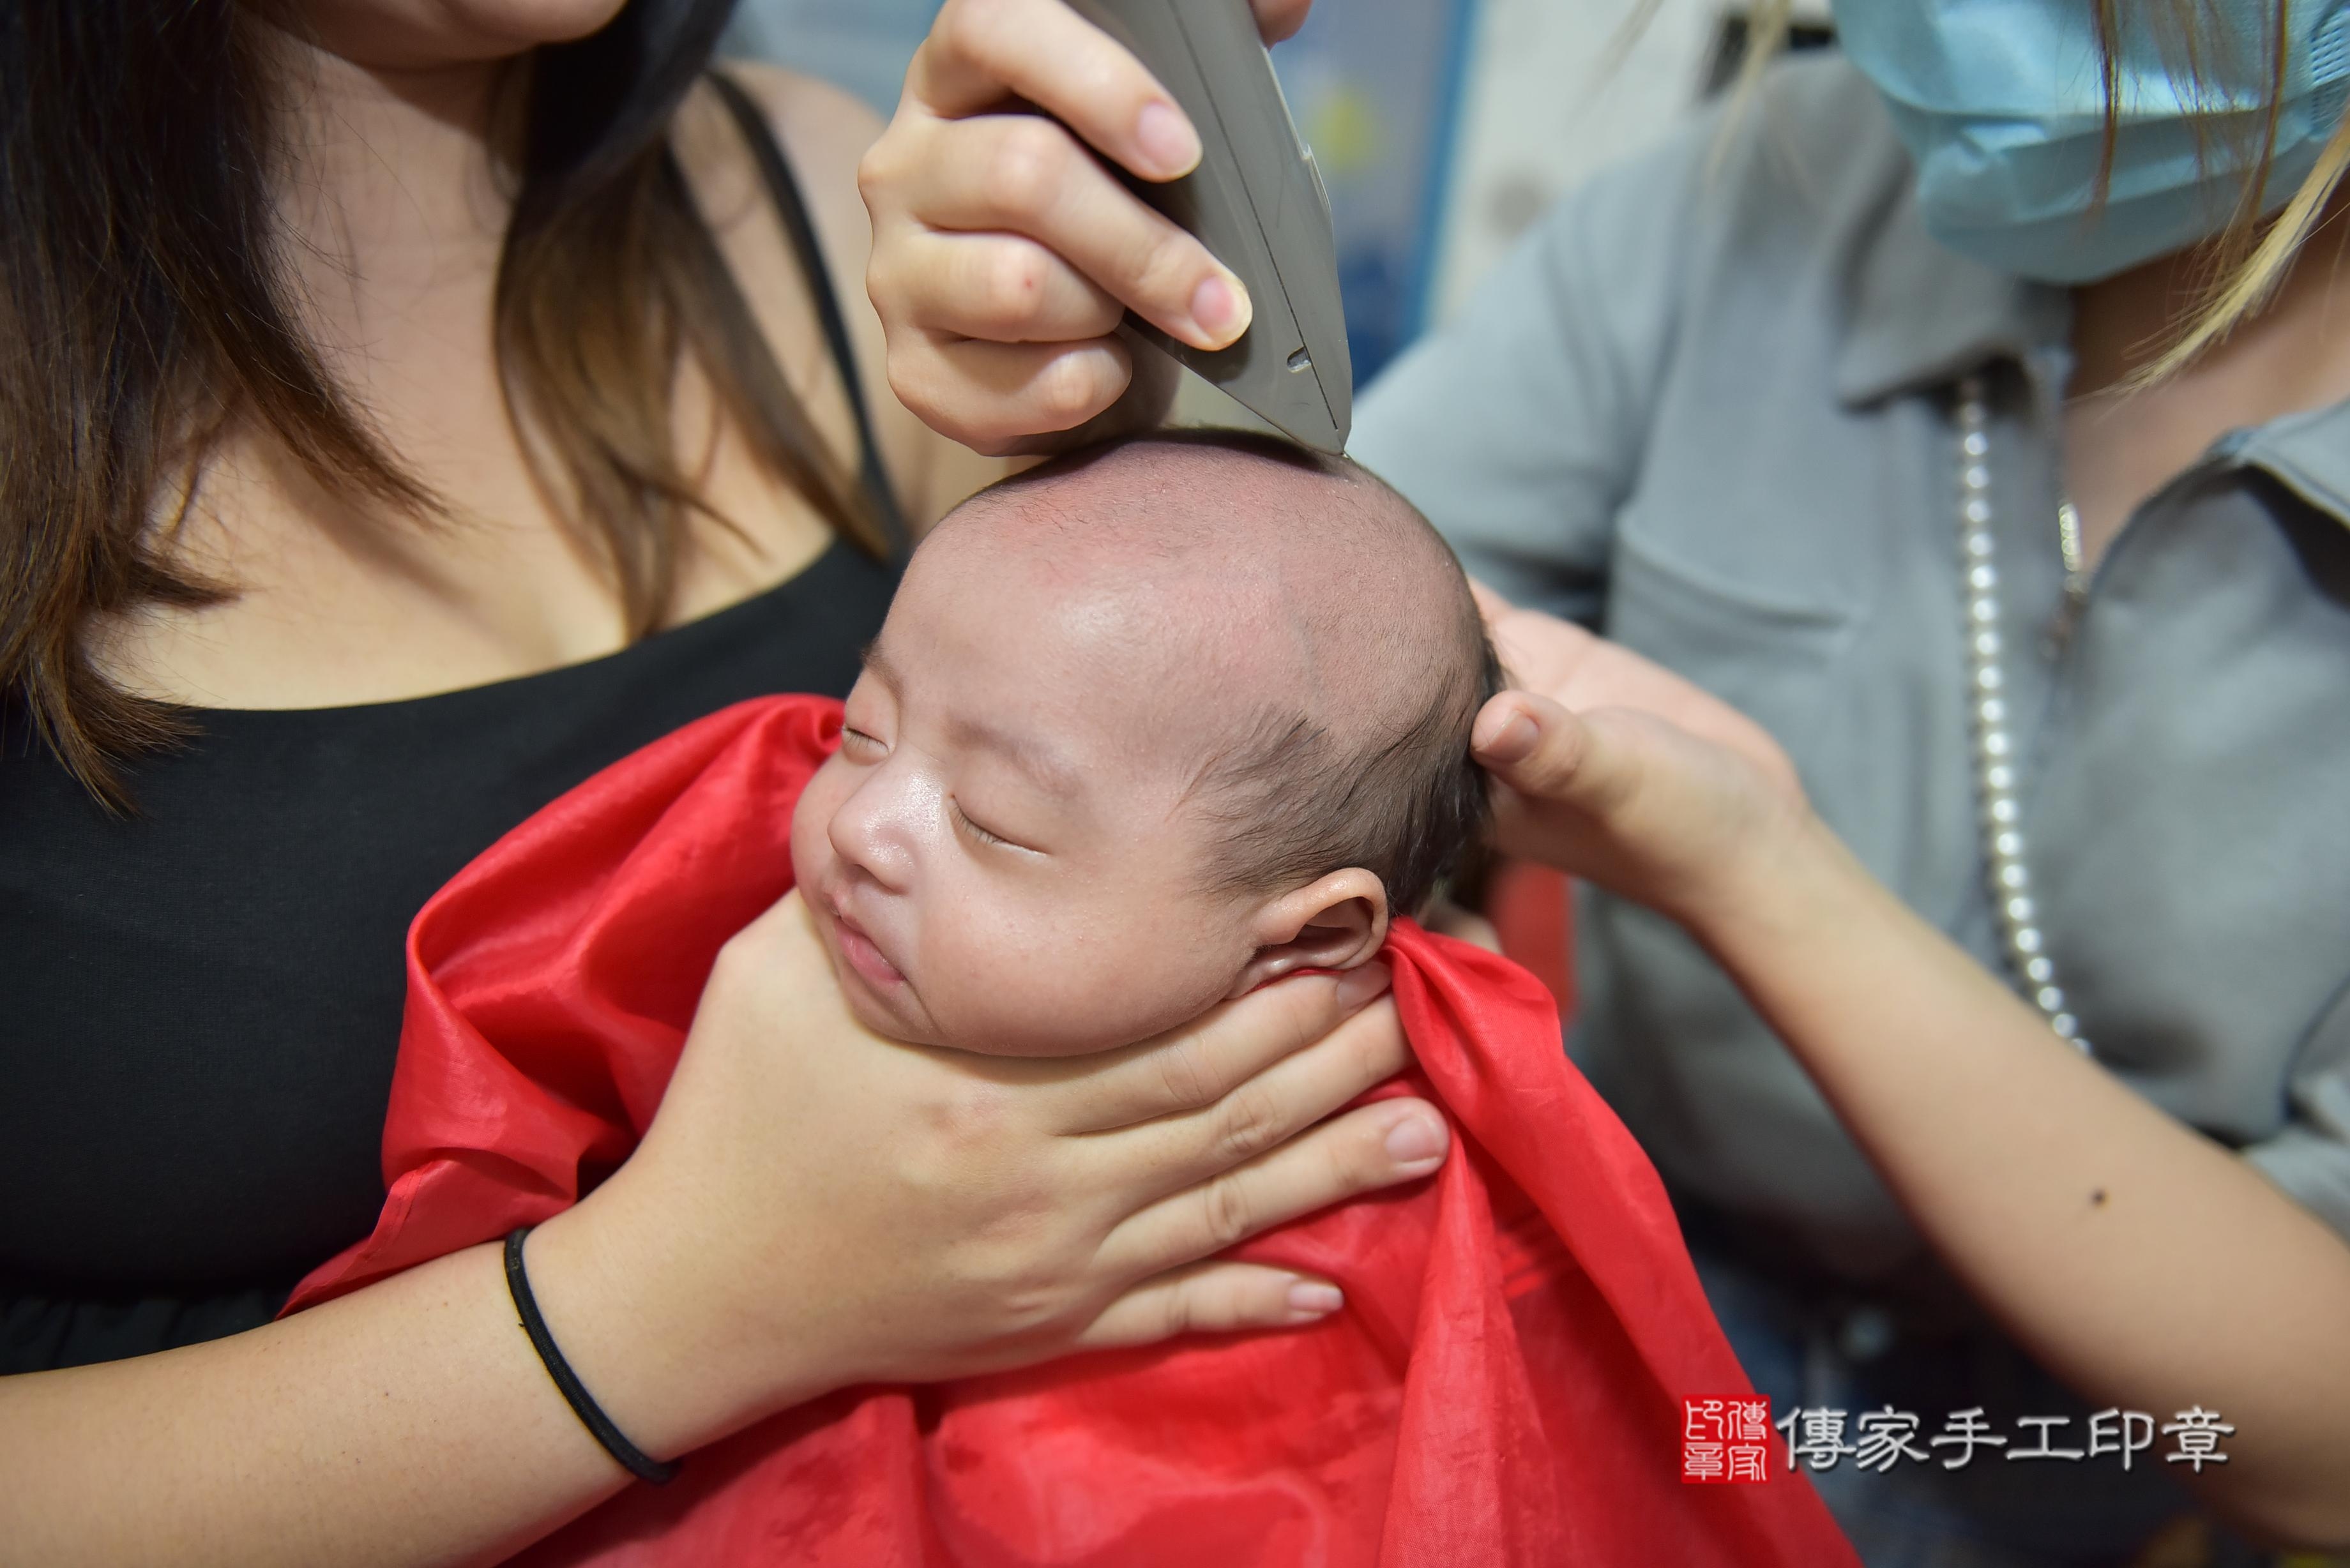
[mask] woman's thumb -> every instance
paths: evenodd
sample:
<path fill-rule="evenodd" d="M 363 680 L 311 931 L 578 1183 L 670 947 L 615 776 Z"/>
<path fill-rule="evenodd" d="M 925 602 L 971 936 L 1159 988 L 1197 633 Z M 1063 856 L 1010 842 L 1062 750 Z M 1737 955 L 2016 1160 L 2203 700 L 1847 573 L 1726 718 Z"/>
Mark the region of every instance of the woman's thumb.
<path fill-rule="evenodd" d="M 1479 763 L 1521 795 L 1540 799 L 1565 799 L 1575 793 L 1588 756 L 1590 733 L 1578 716 L 1547 699 L 1520 691 L 1498 694 L 1484 706 L 1472 727 L 1471 754 Z"/>

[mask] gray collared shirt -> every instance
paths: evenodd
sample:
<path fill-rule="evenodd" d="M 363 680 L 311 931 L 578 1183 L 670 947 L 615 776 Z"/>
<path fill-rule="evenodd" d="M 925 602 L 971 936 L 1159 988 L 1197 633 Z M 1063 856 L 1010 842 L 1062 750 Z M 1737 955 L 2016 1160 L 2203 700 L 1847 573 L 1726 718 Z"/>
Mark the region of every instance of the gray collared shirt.
<path fill-rule="evenodd" d="M 1920 226 L 1907 160 L 1871 88 L 1831 59 L 1779 68 L 1710 180 L 1712 118 L 1561 202 L 1485 286 L 1464 317 L 1402 358 L 1363 400 L 1352 450 L 1426 510 L 1477 575 L 1519 601 L 1575 618 L 1695 680 L 1764 723 L 1791 753 L 1820 813 L 1884 881 L 1988 964 L 2001 969 L 1978 836 L 1960 627 L 1951 384 L 1962 371 L 1989 374 L 2007 667 L 2040 918 L 2069 1001 L 2108 1069 L 2161 1107 L 2233 1147 L 2340 1232 L 2350 1234 L 2350 405 L 2298 415 L 2230 437 L 2136 513 L 2100 566 L 2077 630 L 2055 654 L 2043 635 L 2061 600 L 2056 413 L 2069 367 L 2067 295 L 1996 275 L 1935 244 Z M 1721 972 L 1677 928 L 1625 901 L 1586 893 L 1577 939 L 1583 1007 L 1570 1047 L 1679 1190 L 1782 1231 L 1841 1272 L 1877 1276 L 1914 1260 L 1923 1245 L 1801 1071 Z"/>

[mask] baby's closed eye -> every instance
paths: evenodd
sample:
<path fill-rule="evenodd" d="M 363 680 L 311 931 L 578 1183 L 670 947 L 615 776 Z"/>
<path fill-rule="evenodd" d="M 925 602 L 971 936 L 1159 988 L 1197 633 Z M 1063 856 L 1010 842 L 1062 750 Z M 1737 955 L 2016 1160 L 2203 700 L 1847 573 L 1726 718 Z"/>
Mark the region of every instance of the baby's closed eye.
<path fill-rule="evenodd" d="M 949 803 L 951 813 L 958 826 L 970 836 L 983 845 L 1019 851 L 1025 854 L 1035 855 L 1042 853 L 988 828 L 972 817 L 960 803 L 951 797 Z"/>

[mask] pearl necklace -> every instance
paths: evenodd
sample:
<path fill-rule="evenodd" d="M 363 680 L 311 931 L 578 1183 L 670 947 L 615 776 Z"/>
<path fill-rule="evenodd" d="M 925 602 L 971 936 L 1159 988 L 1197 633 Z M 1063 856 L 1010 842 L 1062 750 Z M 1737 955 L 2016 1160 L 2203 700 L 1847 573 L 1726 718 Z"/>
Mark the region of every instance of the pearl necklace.
<path fill-rule="evenodd" d="M 2015 750 L 2008 723 L 1991 508 L 1987 400 L 1983 379 L 1971 375 L 1960 380 L 1958 391 L 1960 540 L 1966 603 L 1966 640 L 1978 801 L 1992 909 L 2011 971 L 2054 1033 L 2087 1054 L 2093 1050 L 2068 1008 L 2039 926 L 2021 826 Z M 2078 516 L 2068 499 L 2058 506 L 2059 539 L 2066 570 L 2065 604 L 2054 635 L 2064 637 L 2085 597 Z"/>

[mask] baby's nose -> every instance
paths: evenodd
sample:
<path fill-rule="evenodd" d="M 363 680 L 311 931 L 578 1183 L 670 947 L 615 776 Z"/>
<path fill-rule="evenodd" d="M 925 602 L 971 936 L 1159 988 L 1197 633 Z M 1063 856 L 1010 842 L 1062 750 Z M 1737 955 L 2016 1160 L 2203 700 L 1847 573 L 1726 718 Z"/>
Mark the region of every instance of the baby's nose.
<path fill-rule="evenodd" d="M 881 768 L 869 774 L 833 815 L 827 830 L 831 844 L 843 863 L 893 892 L 904 892 L 910 887 L 918 857 L 920 808 L 918 782 L 891 776 L 891 769 Z"/>

